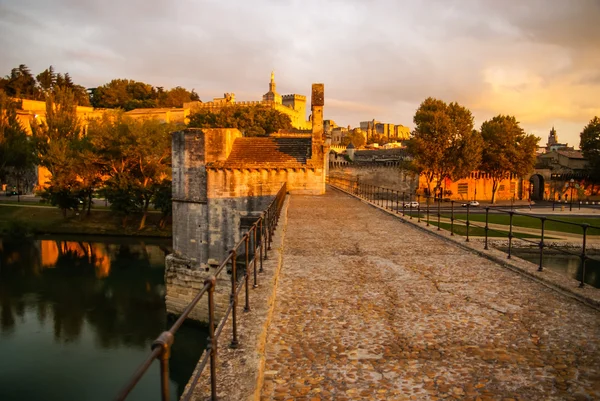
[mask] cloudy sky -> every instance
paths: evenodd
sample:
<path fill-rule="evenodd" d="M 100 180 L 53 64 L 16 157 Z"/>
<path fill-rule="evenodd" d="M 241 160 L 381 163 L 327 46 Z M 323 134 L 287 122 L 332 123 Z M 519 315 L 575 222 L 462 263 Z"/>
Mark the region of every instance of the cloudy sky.
<path fill-rule="evenodd" d="M 326 93 L 325 117 L 335 120 L 339 125 L 353 125 L 371 119 L 412 126 L 412 117 L 420 102 L 429 96 L 458 102 L 473 110 L 477 125 L 496 114 L 514 114 L 526 130 L 545 139 L 554 124 L 562 141 L 578 147 L 580 131 L 594 115 L 600 115 L 600 0 L 240 0 L 0 0 L 0 74 L 7 75 L 13 67 L 25 63 L 36 74 L 51 65 L 61 72 L 69 71 L 76 83 L 92 88 L 115 78 L 129 78 L 168 88 L 178 85 L 196 89 L 203 101 L 234 91 L 237 100 L 258 100 L 267 89 L 271 70 L 275 69 L 278 92 L 309 95 L 311 82 L 324 82 Z"/>

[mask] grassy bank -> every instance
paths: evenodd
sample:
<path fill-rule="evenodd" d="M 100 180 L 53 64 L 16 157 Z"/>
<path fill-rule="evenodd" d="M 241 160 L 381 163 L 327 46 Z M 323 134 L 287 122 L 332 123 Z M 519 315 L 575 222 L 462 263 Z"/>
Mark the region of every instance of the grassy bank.
<path fill-rule="evenodd" d="M 83 213 L 76 214 L 68 211 L 66 218 L 62 216 L 62 211 L 54 207 L 47 207 L 30 205 L 22 206 L 0 205 L 0 233 L 6 234 L 16 228 L 35 234 L 68 234 L 125 236 L 135 236 L 170 237 L 172 233 L 170 222 L 163 230 L 159 229 L 160 213 L 149 213 L 146 223 L 146 227 L 142 230 L 138 230 L 141 215 L 132 215 L 124 228 L 122 224 L 122 218 L 108 209 L 93 209 L 89 217 Z"/>

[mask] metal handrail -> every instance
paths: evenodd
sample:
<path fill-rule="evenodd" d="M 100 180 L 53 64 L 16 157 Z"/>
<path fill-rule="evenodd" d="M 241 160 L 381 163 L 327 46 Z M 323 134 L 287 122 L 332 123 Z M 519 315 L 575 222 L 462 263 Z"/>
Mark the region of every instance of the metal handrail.
<path fill-rule="evenodd" d="M 466 220 L 457 219 L 454 215 L 454 205 L 455 201 L 451 201 L 451 213 L 448 217 L 450 221 L 450 235 L 454 236 L 454 222 L 464 223 L 466 228 L 466 242 L 470 241 L 470 228 L 482 228 L 485 232 L 484 250 L 489 249 L 488 244 L 489 232 L 505 233 L 505 231 L 494 229 L 489 226 L 489 212 L 500 214 L 509 214 L 508 249 L 507 256 L 509 260 L 512 255 L 512 243 L 515 236 L 513 232 L 513 217 L 517 215 L 539 219 L 541 224 L 539 241 L 535 241 L 524 238 L 517 239 L 539 246 L 539 258 L 538 271 L 544 271 L 543 262 L 544 248 L 554 248 L 544 242 L 547 227 L 545 223 L 550 221 L 580 227 L 582 231 L 582 243 L 581 254 L 553 247 L 563 253 L 580 257 L 581 277 L 579 287 L 584 287 L 586 260 L 600 261 L 600 259 L 590 257 L 587 253 L 587 237 L 589 229 L 600 230 L 600 226 L 563 220 L 498 208 L 485 207 L 486 213 L 485 226 L 474 224 L 470 217 L 470 206 L 467 202 L 466 211 Z M 400 214 L 398 203 L 396 209 L 390 208 L 387 202 L 389 195 L 400 197 L 400 191 L 368 184 L 362 183 L 357 179 L 349 179 L 345 177 L 329 176 L 328 180 L 329 184 L 344 190 L 376 205 Z M 441 216 L 447 217 L 441 213 L 441 199 L 429 196 L 425 196 L 427 204 L 426 215 L 426 225 L 430 226 L 430 212 L 429 205 L 432 197 L 437 204 L 437 230 L 441 230 Z M 405 205 L 406 193 L 402 191 L 402 215 L 405 216 Z M 418 222 L 421 222 L 421 210 L 419 201 L 417 213 Z M 413 207 L 409 207 L 409 215 L 412 220 Z M 412 202 L 413 194 L 409 194 L 409 201 Z M 386 197 L 386 202 L 382 198 L 382 194 Z M 419 200 L 420 195 L 416 195 Z"/>
<path fill-rule="evenodd" d="M 194 388 L 201 376 L 208 362 L 210 361 L 210 372 L 211 400 L 217 400 L 216 379 L 216 361 L 218 340 L 230 315 L 232 316 L 232 339 L 230 346 L 235 349 L 239 344 L 237 336 L 237 296 L 245 288 L 245 311 L 250 311 L 250 293 L 249 289 L 250 273 L 250 266 L 253 266 L 254 289 L 258 286 L 257 265 L 257 256 L 260 260 L 260 267 L 258 273 L 263 272 L 263 260 L 267 259 L 268 252 L 271 248 L 272 237 L 276 228 L 287 190 L 287 186 L 284 182 L 275 197 L 258 219 L 234 246 L 229 252 L 228 256 L 221 262 L 215 273 L 204 281 L 204 285 L 175 322 L 168 330 L 160 334 L 152 344 L 151 352 L 144 362 L 140 365 L 126 385 L 120 391 L 115 400 L 125 400 L 130 393 L 149 368 L 156 358 L 160 360 L 161 393 L 161 400 L 166 401 L 170 400 L 169 387 L 169 361 L 173 342 L 177 331 L 203 296 L 207 293 L 208 303 L 208 322 L 209 336 L 207 340 L 206 352 L 199 362 L 198 368 L 192 380 L 188 391 L 182 399 L 189 400 L 193 393 Z M 227 309 L 218 326 L 214 314 L 215 310 L 214 293 L 218 276 L 231 264 L 231 284 L 230 301 Z M 243 246 L 245 251 L 245 274 L 240 283 L 237 277 L 237 261 L 238 249 Z M 249 259 L 249 249 L 253 249 L 252 260 Z"/>

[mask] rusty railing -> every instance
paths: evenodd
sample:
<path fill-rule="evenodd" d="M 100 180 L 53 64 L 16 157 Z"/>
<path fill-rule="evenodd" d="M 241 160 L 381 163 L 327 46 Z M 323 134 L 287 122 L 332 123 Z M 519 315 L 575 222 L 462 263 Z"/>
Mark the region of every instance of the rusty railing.
<path fill-rule="evenodd" d="M 413 212 L 416 208 L 417 218 L 421 223 L 421 197 L 426 203 L 423 217 L 428 227 L 431 223 L 431 205 L 433 205 L 437 219 L 437 231 L 442 230 L 442 217 L 450 221 L 450 236 L 456 235 L 455 222 L 465 225 L 465 241 L 469 243 L 472 229 L 480 229 L 484 231 L 484 249 L 489 250 L 488 239 L 490 233 L 496 233 L 508 239 L 507 259 L 512 258 L 513 239 L 517 238 L 521 241 L 528 243 L 539 249 L 538 271 L 542 272 L 544 268 L 544 251 L 549 248 L 566 255 L 577 256 L 580 260 L 581 277 L 579 287 L 585 287 L 586 262 L 590 260 L 600 262 L 599 258 L 590 257 L 587 247 L 587 241 L 590 228 L 600 235 L 600 226 L 551 218 L 546 216 L 507 210 L 497 207 L 485 207 L 485 225 L 476 224 L 484 222 L 472 218 L 471 211 L 471 206 L 468 200 L 460 203 L 466 208 L 466 216 L 464 220 L 455 217 L 455 201 L 450 201 L 450 206 L 442 206 L 443 201 L 438 198 L 410 194 L 387 188 L 372 185 L 343 177 L 329 176 L 328 183 L 357 197 L 398 214 L 407 215 L 413 220 Z M 546 227 L 547 222 L 579 227 L 581 231 L 578 237 L 581 241 L 581 252 L 576 252 L 557 246 L 552 246 L 546 243 L 547 238 Z M 519 226 L 514 223 L 515 216 L 520 216 L 539 220 L 539 235 L 535 234 L 531 238 L 515 235 L 514 228 Z M 491 228 L 489 221 L 490 214 L 509 215 L 508 233 L 504 230 Z"/>
<path fill-rule="evenodd" d="M 207 295 L 208 309 L 208 328 L 209 334 L 206 351 L 199 361 L 199 366 L 191 382 L 188 392 L 181 397 L 185 401 L 189 400 L 193 393 L 194 388 L 201 376 L 208 362 L 210 361 L 210 374 L 211 400 L 217 400 L 216 379 L 216 361 L 219 338 L 230 315 L 232 320 L 232 336 L 230 346 L 234 348 L 239 345 L 237 334 L 237 299 L 241 291 L 245 289 L 244 311 L 250 311 L 250 294 L 249 287 L 252 273 L 253 288 L 258 286 L 258 273 L 263 272 L 263 260 L 268 259 L 268 252 L 271 248 L 272 237 L 278 222 L 287 190 L 285 182 L 273 200 L 257 220 L 230 251 L 228 256 L 223 260 L 213 275 L 204 281 L 204 285 L 175 322 L 170 329 L 160 334 L 152 344 L 150 353 L 119 393 L 115 400 L 125 400 L 156 358 L 160 361 L 161 395 L 163 401 L 168 401 L 170 397 L 169 386 L 169 362 L 171 349 L 175 334 L 204 295 Z M 231 267 L 231 285 L 229 306 L 221 320 L 217 322 L 214 315 L 215 308 L 214 293 L 217 282 L 217 278 L 224 270 L 228 274 L 227 266 Z M 243 277 L 238 280 L 238 255 L 243 254 L 245 259 Z"/>

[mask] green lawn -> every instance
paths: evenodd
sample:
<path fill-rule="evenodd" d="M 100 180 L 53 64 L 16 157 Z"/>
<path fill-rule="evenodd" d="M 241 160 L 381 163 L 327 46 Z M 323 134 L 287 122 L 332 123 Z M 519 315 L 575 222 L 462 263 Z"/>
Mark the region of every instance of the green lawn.
<path fill-rule="evenodd" d="M 67 213 L 67 218 L 63 217 L 62 212 L 56 207 L 7 206 L 1 205 L 0 210 L 0 233 L 6 233 L 17 226 L 35 234 L 69 234 L 154 236 L 167 237 L 171 236 L 171 224 L 167 225 L 163 231 L 157 227 L 160 219 L 160 213 L 149 213 L 146 223 L 146 227 L 142 230 L 138 230 L 141 215 L 131 216 L 125 227 L 123 227 L 121 217 L 109 210 L 92 210 L 91 216 L 86 216 L 84 212 L 76 216 L 72 211 Z"/>
<path fill-rule="evenodd" d="M 478 237 L 485 237 L 485 230 L 484 228 L 469 226 L 469 236 Z M 489 230 L 488 237 L 493 237 L 508 238 L 508 231 Z M 466 236 L 466 226 L 460 225 L 455 224 L 453 230 L 456 235 Z M 517 233 L 513 233 L 513 238 L 540 238 L 540 236 L 535 235 L 531 234 Z M 450 231 L 451 227 L 450 223 L 444 223 L 440 223 L 440 228 L 444 230 Z M 431 226 L 437 227 L 437 220 L 433 221 L 429 221 Z M 544 237 L 548 239 L 548 237 Z"/>
<path fill-rule="evenodd" d="M 582 234 L 582 228 L 575 225 L 562 223 L 554 221 L 546 221 L 545 226 L 545 230 Z M 539 218 L 525 216 L 513 215 L 513 225 L 521 227 L 541 229 L 541 222 Z M 578 217 L 559 217 L 555 219 L 567 222 L 583 224 L 584 223 L 600 227 L 600 218 Z M 496 224 L 509 225 L 510 219 L 509 214 L 498 214 L 490 211 L 489 216 L 489 224 Z M 469 219 L 477 224 L 485 223 L 485 214 L 470 214 Z M 600 229 L 588 229 L 587 232 L 590 235 L 600 235 Z M 454 215 L 455 219 L 466 221 L 466 214 L 461 213 Z M 451 214 L 441 216 L 449 218 Z"/>

